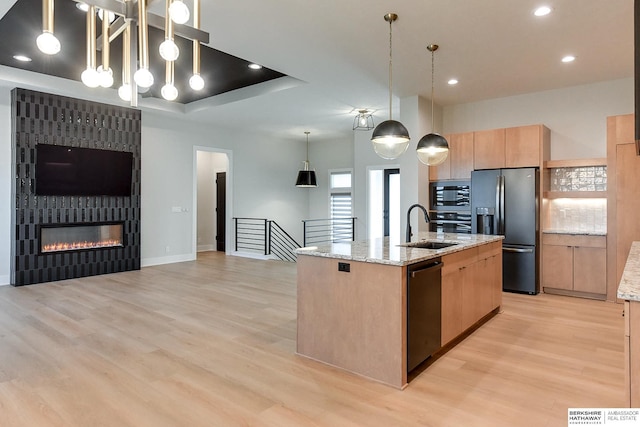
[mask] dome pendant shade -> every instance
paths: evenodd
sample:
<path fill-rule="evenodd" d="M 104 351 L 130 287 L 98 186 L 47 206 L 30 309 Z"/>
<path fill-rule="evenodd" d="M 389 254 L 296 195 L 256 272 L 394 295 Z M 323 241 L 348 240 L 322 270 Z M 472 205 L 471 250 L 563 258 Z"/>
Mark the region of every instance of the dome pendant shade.
<path fill-rule="evenodd" d="M 371 139 L 374 150 L 377 155 L 385 159 L 394 159 L 400 156 L 406 151 L 409 144 L 410 138 L 408 131 L 404 125 L 398 121 L 394 120 L 386 120 L 378 125 L 374 130 Z"/>
<path fill-rule="evenodd" d="M 436 133 L 429 133 L 421 138 L 417 146 L 416 151 L 418 159 L 425 165 L 434 166 L 441 164 L 446 160 L 449 149 L 448 143 L 444 137 Z"/>

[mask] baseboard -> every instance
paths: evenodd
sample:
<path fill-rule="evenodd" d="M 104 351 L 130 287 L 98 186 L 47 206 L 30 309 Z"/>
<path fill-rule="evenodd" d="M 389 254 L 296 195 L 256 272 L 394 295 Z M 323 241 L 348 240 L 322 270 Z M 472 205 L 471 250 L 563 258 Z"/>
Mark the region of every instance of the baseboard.
<path fill-rule="evenodd" d="M 263 260 L 271 260 L 275 258 L 271 255 L 267 255 L 255 253 L 234 251 L 230 253 L 230 255 L 248 258 Z"/>
<path fill-rule="evenodd" d="M 0 276 L 0 286 L 9 285 L 10 285 L 10 276 L 8 275 L 2 275 L 4 276 Z"/>
<path fill-rule="evenodd" d="M 197 252 L 211 251 L 215 251 L 216 250 L 214 245 L 198 245 L 197 248 Z"/>
<path fill-rule="evenodd" d="M 182 262 L 194 261 L 197 257 L 193 254 L 181 254 L 183 255 L 178 255 L 162 257 L 151 258 L 141 259 L 141 267 L 148 267 L 156 265 L 168 264 Z"/>

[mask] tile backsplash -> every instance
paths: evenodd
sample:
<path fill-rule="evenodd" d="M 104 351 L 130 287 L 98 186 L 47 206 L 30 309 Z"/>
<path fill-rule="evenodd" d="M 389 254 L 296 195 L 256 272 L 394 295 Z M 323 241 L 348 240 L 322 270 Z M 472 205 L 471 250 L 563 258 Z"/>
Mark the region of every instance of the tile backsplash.
<path fill-rule="evenodd" d="M 582 199 L 560 198 L 549 200 L 549 223 L 546 228 L 571 232 L 578 232 L 587 234 L 592 233 L 607 233 L 607 203 L 606 198 Z"/>
<path fill-rule="evenodd" d="M 606 166 L 588 166 L 586 167 L 567 167 L 555 168 L 551 170 L 550 183 L 550 191 L 606 191 L 607 187 L 607 173 Z"/>

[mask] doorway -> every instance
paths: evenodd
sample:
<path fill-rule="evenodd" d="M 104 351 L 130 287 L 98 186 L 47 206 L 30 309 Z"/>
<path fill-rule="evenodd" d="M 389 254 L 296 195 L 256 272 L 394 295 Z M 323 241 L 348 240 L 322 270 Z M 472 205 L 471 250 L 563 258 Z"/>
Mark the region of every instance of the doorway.
<path fill-rule="evenodd" d="M 216 172 L 216 207 L 215 211 L 216 221 L 216 251 L 225 251 L 226 229 L 226 172 Z"/>
<path fill-rule="evenodd" d="M 229 234 L 227 229 L 229 212 L 227 208 L 230 204 L 229 199 L 229 154 L 204 147 L 198 147 L 195 151 L 195 172 L 194 229 L 194 252 L 215 251 L 221 251 L 225 252 L 228 246 L 226 241 Z"/>
<path fill-rule="evenodd" d="M 400 216 L 400 171 L 398 167 L 385 168 L 368 167 L 368 235 L 369 239 L 389 237 L 390 242 L 399 242 L 401 225 Z"/>

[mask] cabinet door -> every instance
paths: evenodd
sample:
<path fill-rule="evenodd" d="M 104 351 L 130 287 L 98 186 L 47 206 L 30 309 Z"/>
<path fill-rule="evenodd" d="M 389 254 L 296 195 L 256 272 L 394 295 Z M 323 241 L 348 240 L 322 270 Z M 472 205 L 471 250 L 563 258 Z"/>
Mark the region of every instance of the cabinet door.
<path fill-rule="evenodd" d="M 474 159 L 473 155 L 474 151 L 474 135 L 472 131 L 467 133 L 451 134 L 448 143 L 449 143 L 450 171 L 451 179 L 470 179 L 472 171 L 474 167 Z"/>
<path fill-rule="evenodd" d="M 573 273 L 574 279 L 574 290 L 578 291 L 601 294 L 606 294 L 606 249 L 602 248 L 588 247 L 574 247 L 574 269 Z"/>
<path fill-rule="evenodd" d="M 543 245 L 542 260 L 543 265 L 542 286 L 559 289 L 573 290 L 573 246 Z"/>
<path fill-rule="evenodd" d="M 505 168 L 505 129 L 496 129 L 494 130 L 480 131 L 474 132 L 474 151 L 473 149 L 474 163 L 473 165 L 475 170 Z"/>
<path fill-rule="evenodd" d="M 510 128 L 505 129 L 505 163 L 507 168 L 516 167 L 540 167 L 541 134 L 542 130 L 541 125 L 532 125 Z"/>
<path fill-rule="evenodd" d="M 464 268 L 458 268 L 451 272 L 442 276 L 441 289 L 441 345 L 443 346 L 456 337 L 463 331 L 462 324 L 462 300 Z"/>
<path fill-rule="evenodd" d="M 467 265 L 461 268 L 462 280 L 462 331 L 466 330 L 479 320 L 479 314 L 481 311 L 481 281 L 478 276 L 477 271 L 482 261 Z"/>

